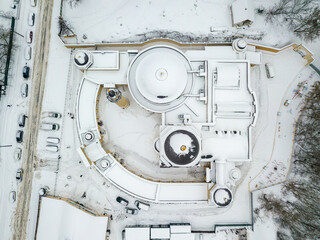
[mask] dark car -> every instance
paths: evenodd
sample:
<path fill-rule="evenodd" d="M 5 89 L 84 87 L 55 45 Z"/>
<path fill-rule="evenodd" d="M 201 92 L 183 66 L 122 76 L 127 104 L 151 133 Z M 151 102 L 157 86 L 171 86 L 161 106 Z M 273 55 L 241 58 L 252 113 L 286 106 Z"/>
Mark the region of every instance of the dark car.
<path fill-rule="evenodd" d="M 20 114 L 18 119 L 18 123 L 19 127 L 24 127 L 25 125 L 26 120 L 27 116 L 23 114 Z"/>
<path fill-rule="evenodd" d="M 125 206 L 128 206 L 129 202 L 125 199 L 121 197 L 118 196 L 116 199 L 116 201 Z"/>
<path fill-rule="evenodd" d="M 29 77 L 30 67 L 28 66 L 24 66 L 23 71 L 23 78 L 28 79 Z"/>
<path fill-rule="evenodd" d="M 23 131 L 22 130 L 18 130 L 16 136 L 16 140 L 18 143 L 22 143 L 23 141 Z"/>

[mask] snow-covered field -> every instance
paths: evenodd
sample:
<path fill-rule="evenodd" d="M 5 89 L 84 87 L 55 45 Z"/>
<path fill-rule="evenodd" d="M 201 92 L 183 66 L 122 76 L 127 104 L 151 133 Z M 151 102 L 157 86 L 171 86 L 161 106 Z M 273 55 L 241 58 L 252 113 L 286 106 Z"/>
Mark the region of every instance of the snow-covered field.
<path fill-rule="evenodd" d="M 60 9 L 60 1 L 55 1 L 53 11 L 50 48 L 44 98 L 42 105 L 42 111 L 54 111 L 62 114 L 62 118 L 57 120 L 61 128 L 56 132 L 39 131 L 37 150 L 41 162 L 35 168 L 30 207 L 27 239 L 34 239 L 38 206 L 38 188 L 45 186 L 49 186 L 49 194 L 72 199 L 92 209 L 99 214 L 106 213 L 114 218 L 109 224 L 111 231 L 110 240 L 121 240 L 121 232 L 126 225 L 147 224 L 167 224 L 173 222 L 186 222 L 191 223 L 193 230 L 213 230 L 214 225 L 220 223 L 242 223 L 251 221 L 249 191 L 255 190 L 253 196 L 253 206 L 258 207 L 257 196 L 264 191 L 278 191 L 277 187 L 264 190 L 257 190 L 283 181 L 289 168 L 292 145 L 293 124 L 297 117 L 302 98 L 298 98 L 288 107 L 284 107 L 284 100 L 291 99 L 297 83 L 305 80 L 312 81 L 319 80 L 319 76 L 310 68 L 304 67 L 305 61 L 294 51 L 288 50 L 276 55 L 263 53 L 262 65 L 252 68 L 253 86 L 258 95 L 260 113 L 257 125 L 253 132 L 253 161 L 251 165 L 244 165 L 242 169 L 246 175 L 235 193 L 236 202 L 228 212 L 217 212 L 214 208 L 201 205 L 170 205 L 152 204 L 149 212 L 141 212 L 135 216 L 125 215 L 124 208 L 115 201 L 117 196 L 121 196 L 129 200 L 132 208 L 134 199 L 113 186 L 93 168 L 86 168 L 79 157 L 76 148 L 79 144 L 75 121 L 68 113 L 75 114 L 75 106 L 77 90 L 82 75 L 71 63 L 72 50 L 65 48 L 58 37 L 57 20 Z M 247 33 L 249 39 L 267 45 L 280 47 L 291 42 L 302 43 L 281 24 L 266 23 L 263 17 L 256 15 L 256 20 L 250 27 L 232 28 L 230 5 L 233 1 L 207 0 L 151 0 L 147 1 L 135 0 L 96 0 L 94 1 L 82 1 L 76 6 L 71 6 L 65 2 L 63 9 L 63 15 L 72 25 L 80 43 L 104 42 L 114 42 L 142 40 L 149 36 L 160 36 L 165 31 L 174 31 L 177 38 L 182 35 L 205 40 L 208 36 L 214 40 L 218 36 L 228 36 L 240 33 Z M 159 180 L 167 179 L 169 170 L 171 180 L 197 180 L 203 178 L 204 172 L 185 170 L 178 172 L 173 169 L 162 171 L 158 169 L 158 158 L 152 147 L 161 119 L 160 115 L 150 113 L 140 108 L 129 95 L 128 89 L 122 89 L 131 102 L 131 112 L 125 112 L 116 106 L 107 102 L 103 91 L 99 104 L 99 116 L 103 123 L 102 129 L 108 137 L 104 143 L 104 148 L 117 153 L 119 157 L 124 159 L 124 165 L 131 170 L 152 178 L 156 171 Z M 17 190 L 17 184 L 14 178 L 16 169 L 20 166 L 19 162 L 13 160 L 13 151 L 17 144 L 14 137 L 17 129 L 16 119 L 21 112 L 26 112 L 29 104 L 20 97 L 20 86 L 23 82 L 20 71 L 24 63 L 23 57 L 25 40 L 17 38 L 18 48 L 14 56 L 14 65 L 11 76 L 12 80 L 6 97 L 0 100 L 1 126 L 6 126 L 0 135 L 1 145 L 12 144 L 12 148 L 0 148 L 0 168 L 1 174 L 0 239 L 10 239 L 12 215 L 16 205 L 8 202 L 9 191 Z M 275 240 L 277 227 L 271 219 L 261 215 L 255 222 L 255 231 L 249 234 L 250 239 Z M 59 153 L 48 154 L 45 148 L 47 136 L 60 137 Z M 22 21 L 17 23 L 17 31 L 26 32 L 26 23 L 29 7 L 22 4 L 20 14 Z M 233 231 L 215 233 L 206 239 L 218 240 L 227 239 L 238 239 Z M 315 64 L 319 67 L 319 40 L 312 43 L 303 43 L 315 53 Z M 271 80 L 266 78 L 264 64 L 268 62 L 275 66 L 276 77 Z M 276 1 L 256 0 L 255 6 L 270 6 Z M 10 9 L 9 1 L 0 1 L 0 9 Z M 252 39 L 263 34 L 262 40 Z M 12 104 L 13 108 L 7 108 L 7 104 Z M 129 119 L 131 124 L 124 125 Z"/>

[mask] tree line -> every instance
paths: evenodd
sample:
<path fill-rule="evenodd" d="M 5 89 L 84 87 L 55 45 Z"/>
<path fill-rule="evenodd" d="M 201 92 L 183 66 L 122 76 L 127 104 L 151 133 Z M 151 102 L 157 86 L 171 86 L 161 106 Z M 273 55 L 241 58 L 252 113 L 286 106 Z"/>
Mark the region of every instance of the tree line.
<path fill-rule="evenodd" d="M 304 107 L 301 109 L 299 118 L 296 123 L 294 150 L 292 158 L 292 164 L 288 178 L 286 182 L 282 184 L 282 191 L 280 197 L 273 194 L 262 194 L 259 196 L 260 208 L 266 210 L 267 215 L 271 215 L 279 226 L 277 237 L 280 240 L 287 240 L 291 239 L 298 240 L 309 240 L 320 239 L 320 180 L 319 176 L 320 170 L 320 83 L 318 80 L 312 87 L 310 91 L 306 96 L 304 100 Z"/>

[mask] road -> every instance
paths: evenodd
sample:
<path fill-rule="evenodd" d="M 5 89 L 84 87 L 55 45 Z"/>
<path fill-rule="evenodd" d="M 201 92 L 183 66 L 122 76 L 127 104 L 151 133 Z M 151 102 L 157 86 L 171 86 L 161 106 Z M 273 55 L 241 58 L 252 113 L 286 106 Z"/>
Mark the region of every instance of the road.
<path fill-rule="evenodd" d="M 32 77 L 32 86 L 30 94 L 29 111 L 27 126 L 27 130 L 24 139 L 24 150 L 23 148 L 24 155 L 22 168 L 24 169 L 23 181 L 18 192 L 16 213 L 15 214 L 13 239 L 20 240 L 26 239 L 27 228 L 28 222 L 29 208 L 32 189 L 32 183 L 34 171 L 34 167 L 39 160 L 36 155 L 37 141 L 38 132 L 41 112 L 42 102 L 44 91 L 47 67 L 47 61 L 49 52 L 51 20 L 53 5 L 53 1 L 38 1 L 39 6 L 38 22 L 35 33 L 36 33 L 35 45 L 33 51 L 34 67 Z"/>

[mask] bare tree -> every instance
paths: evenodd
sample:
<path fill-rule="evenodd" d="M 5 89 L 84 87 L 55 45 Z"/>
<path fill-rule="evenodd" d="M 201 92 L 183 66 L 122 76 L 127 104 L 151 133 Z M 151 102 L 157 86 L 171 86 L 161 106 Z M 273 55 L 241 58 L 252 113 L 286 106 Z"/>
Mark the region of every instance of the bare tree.
<path fill-rule="evenodd" d="M 311 11 L 314 6 L 315 1 L 317 0 L 281 0 L 269 9 L 265 10 L 264 13 L 266 15 L 267 19 L 273 21 L 276 17 L 281 16 L 285 18 L 285 20 L 290 19 L 295 16 L 307 14 Z"/>
<path fill-rule="evenodd" d="M 313 40 L 320 36 L 319 9 L 319 4 L 318 0 L 281 0 L 269 9 L 264 9 L 260 11 L 266 16 L 266 20 L 272 22 L 276 20 L 280 21 L 284 23 L 298 36 L 306 40 Z"/>
<path fill-rule="evenodd" d="M 295 139 L 295 146 L 293 158 L 293 166 L 292 166 L 289 180 L 282 185 L 282 197 L 276 197 L 272 194 L 268 195 L 264 194 L 259 197 L 262 209 L 266 210 L 268 215 L 272 215 L 280 227 L 277 238 L 281 240 L 294 239 L 305 239 L 307 240 L 320 239 L 320 206 L 319 202 L 320 190 L 320 181 L 319 179 L 320 165 L 320 82 L 317 82 L 312 86 L 311 90 L 304 99 L 304 106 L 301 110 L 300 116 L 296 124 Z"/>
<path fill-rule="evenodd" d="M 5 68 L 8 55 L 8 51 L 10 36 L 10 29 L 8 28 L 3 27 L 5 26 L 0 25 L 0 80 L 2 80 L 4 76 L 5 72 Z"/>
<path fill-rule="evenodd" d="M 295 26 L 294 32 L 299 36 L 304 39 L 312 41 L 320 36 L 320 9 L 317 7 L 312 10 L 311 14 L 308 14 L 304 16 L 299 15 L 298 20 L 294 21 L 293 22 L 294 28 Z"/>
<path fill-rule="evenodd" d="M 61 16 L 59 16 L 58 21 L 58 26 L 60 30 L 58 35 L 60 36 L 69 35 L 75 35 L 74 30 L 73 32 L 72 27 L 70 23 Z"/>

